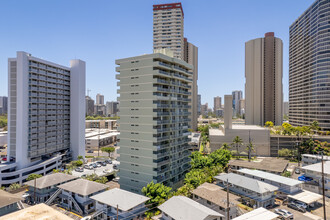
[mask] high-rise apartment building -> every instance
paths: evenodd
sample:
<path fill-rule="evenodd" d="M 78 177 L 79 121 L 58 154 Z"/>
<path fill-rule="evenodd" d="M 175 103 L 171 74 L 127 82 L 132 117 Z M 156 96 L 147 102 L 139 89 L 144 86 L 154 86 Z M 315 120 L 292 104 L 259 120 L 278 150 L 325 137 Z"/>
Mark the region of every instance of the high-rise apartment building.
<path fill-rule="evenodd" d="M 208 103 L 203 104 L 205 105 L 201 105 L 201 115 L 206 116 L 208 113 Z"/>
<path fill-rule="evenodd" d="M 96 105 L 104 105 L 104 95 L 102 95 L 98 93 L 96 96 Z"/>
<path fill-rule="evenodd" d="M 196 131 L 197 130 L 198 110 L 198 96 L 197 98 L 198 92 L 198 87 L 197 83 L 198 77 L 198 47 L 187 41 L 187 38 L 184 38 L 184 60 L 189 64 L 193 65 L 193 73 L 192 80 L 191 97 L 190 95 L 191 101 L 191 122 L 190 126 L 192 130 Z"/>
<path fill-rule="evenodd" d="M 76 159 L 78 155 L 85 156 L 85 62 L 80 60 L 70 60 L 70 67 L 67 67 L 34 57 L 25 52 L 17 52 L 17 57 L 8 59 L 9 102 L 8 127 L 8 158 L 14 157 L 17 169 L 25 168 L 47 159 L 54 157 L 69 151 L 72 151 L 72 158 Z M 46 163 L 43 163 L 37 173 L 43 173 L 45 168 L 53 168 Z M 20 173 L 16 174 L 20 178 L 25 178 Z"/>
<path fill-rule="evenodd" d="M 242 117 L 245 113 L 245 99 L 241 99 L 240 101 L 239 99 L 239 113 Z"/>
<path fill-rule="evenodd" d="M 94 101 L 91 97 L 87 96 L 86 96 L 85 100 L 86 104 L 85 102 L 86 106 L 86 115 L 90 116 L 94 115 L 94 106 L 95 102 Z"/>
<path fill-rule="evenodd" d="M 107 116 L 108 116 L 112 117 L 117 116 L 118 109 L 119 103 L 114 101 L 110 102 L 106 102 L 106 112 Z"/>
<path fill-rule="evenodd" d="M 193 66 L 182 60 L 170 57 L 160 53 L 151 54 L 116 60 L 116 64 L 119 65 L 115 70 L 120 73 L 115 76 L 119 81 L 119 86 L 120 118 L 119 124 L 120 138 L 120 187 L 129 191 L 140 193 L 142 188 L 152 181 L 156 183 L 163 183 L 168 186 L 176 187 L 179 186 L 190 167 L 189 150 L 189 138 L 190 108 L 191 100 L 189 99 L 192 79 L 192 72 Z"/>
<path fill-rule="evenodd" d="M 328 61 L 330 54 L 330 39 L 330 21 L 329 12 L 330 2 L 326 0 L 316 0 L 297 20 L 292 23 L 289 30 L 290 34 L 289 57 L 289 123 L 295 126 L 300 126 L 309 125 L 314 121 L 318 121 L 322 130 L 330 130 L 330 62 Z"/>
<path fill-rule="evenodd" d="M 167 48 L 173 51 L 175 58 L 184 59 L 184 15 L 181 3 L 172 3 L 170 4 L 163 4 L 153 5 L 153 49 L 156 50 Z"/>
<path fill-rule="evenodd" d="M 283 115 L 288 116 L 289 114 L 289 102 L 283 102 Z"/>
<path fill-rule="evenodd" d="M 213 108 L 214 114 L 216 111 L 217 110 L 222 108 L 221 102 L 222 103 L 221 97 L 217 96 L 218 97 L 214 97 L 214 104 Z"/>
<path fill-rule="evenodd" d="M 283 118 L 283 87 L 282 83 L 283 67 L 283 45 L 282 40 L 274 36 L 273 31 L 265 34 L 265 38 L 259 38 L 245 42 L 245 76 L 246 80 L 245 89 L 245 120 L 247 125 L 259 125 L 263 126 L 267 121 L 271 121 L 276 125 L 281 125 Z"/>
<path fill-rule="evenodd" d="M 239 101 L 243 98 L 242 91 L 240 90 L 236 90 L 232 92 L 233 100 L 232 106 L 233 110 L 233 116 L 235 117 L 240 114 L 239 109 Z"/>
<path fill-rule="evenodd" d="M 0 115 L 3 114 L 7 114 L 8 110 L 8 97 L 4 96 L 0 96 Z"/>

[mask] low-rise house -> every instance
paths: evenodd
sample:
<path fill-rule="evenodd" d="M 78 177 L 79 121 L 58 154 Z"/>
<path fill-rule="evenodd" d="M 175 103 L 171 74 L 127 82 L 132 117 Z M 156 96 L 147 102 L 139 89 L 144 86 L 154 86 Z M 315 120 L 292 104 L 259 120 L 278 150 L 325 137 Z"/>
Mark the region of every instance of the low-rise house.
<path fill-rule="evenodd" d="M 306 154 L 302 154 L 302 166 L 305 166 L 313 164 L 320 163 L 322 159 L 322 156 L 320 155 Z M 323 160 L 326 161 L 330 161 L 330 156 L 323 156 Z"/>
<path fill-rule="evenodd" d="M 47 201 L 51 196 L 54 193 L 58 190 L 58 185 L 63 184 L 76 179 L 79 178 L 74 176 L 62 173 L 54 173 L 52 174 L 46 175 L 37 179 L 26 182 L 25 185 L 28 185 L 28 196 L 24 198 L 26 202 L 30 202 L 43 203 Z"/>
<path fill-rule="evenodd" d="M 228 173 L 230 174 L 219 175 L 215 177 L 217 184 L 223 187 L 227 187 L 227 182 L 228 180 L 229 190 L 232 192 L 237 194 L 242 197 L 242 202 L 252 207 L 266 207 L 274 204 L 275 193 L 278 189 L 278 187 L 269 184 L 261 181 L 243 176 L 233 173 Z"/>
<path fill-rule="evenodd" d="M 304 180 L 303 188 L 309 191 L 317 193 L 322 194 L 322 186 L 323 188 L 322 179 L 322 168 L 321 166 L 322 162 L 314 164 L 305 166 L 301 168 L 304 174 L 298 179 Z M 330 197 L 330 161 L 324 161 L 324 168 L 325 194 L 328 197 Z"/>
<path fill-rule="evenodd" d="M 21 198 L 17 196 L 2 190 L 0 190 L 0 216 L 2 216 L 12 212 L 14 212 L 24 207 L 21 202 L 22 199 Z"/>
<path fill-rule="evenodd" d="M 208 183 L 204 183 L 192 191 L 192 197 L 193 199 L 201 204 L 206 206 L 223 215 L 227 218 L 227 192 L 223 190 L 223 188 L 217 185 Z M 231 193 L 229 193 L 229 213 L 230 219 L 234 218 L 238 216 L 238 209 L 237 205 L 241 202 L 237 201 L 241 198 Z"/>
<path fill-rule="evenodd" d="M 48 220 L 73 220 L 73 219 L 62 213 L 45 204 L 42 203 L 14 212 L 6 215 L 2 217 L 0 217 L 0 220 L 41 220 L 39 219 Z"/>
<path fill-rule="evenodd" d="M 147 209 L 144 203 L 150 199 L 150 198 L 137 194 L 124 190 L 116 188 L 100 193 L 90 198 L 96 201 L 96 211 L 100 213 L 99 217 L 103 219 L 111 218 L 122 219 L 134 219 L 142 217 L 144 213 Z M 116 218 L 117 212 L 118 210 L 118 218 Z"/>
<path fill-rule="evenodd" d="M 162 220 L 220 220 L 225 219 L 223 215 L 193 200 L 183 196 L 174 196 L 158 207 L 162 212 Z"/>
<path fill-rule="evenodd" d="M 302 190 L 302 186 L 303 182 L 290 178 L 262 171 L 258 170 L 246 169 L 241 169 L 236 171 L 238 174 L 254 179 L 273 185 L 278 187 L 280 192 L 284 193 L 285 194 L 293 194 L 298 192 Z"/>
<path fill-rule="evenodd" d="M 240 216 L 236 218 L 233 219 L 235 220 L 273 220 L 278 219 L 279 216 L 273 212 L 270 211 L 264 208 L 260 207 L 260 208 L 254 210 Z"/>
<path fill-rule="evenodd" d="M 91 197 L 97 194 L 105 191 L 108 187 L 107 185 L 87 180 L 83 179 L 78 179 L 58 186 L 59 190 L 61 191 L 59 195 L 60 201 L 60 205 L 73 211 L 77 212 L 82 215 L 91 213 L 95 211 L 95 201 Z"/>
<path fill-rule="evenodd" d="M 228 165 L 230 169 L 234 172 L 242 168 L 255 169 L 271 173 L 278 174 L 282 174 L 287 169 L 289 162 L 290 161 L 278 158 L 273 158 L 267 157 L 265 158 L 259 158 L 255 161 L 251 161 L 251 162 L 244 160 L 230 160 Z"/>

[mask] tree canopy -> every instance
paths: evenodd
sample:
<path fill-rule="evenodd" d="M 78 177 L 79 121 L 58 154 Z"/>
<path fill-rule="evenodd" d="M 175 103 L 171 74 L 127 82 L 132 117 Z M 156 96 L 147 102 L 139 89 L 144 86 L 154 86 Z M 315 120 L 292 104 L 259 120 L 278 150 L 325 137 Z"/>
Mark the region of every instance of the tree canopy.
<path fill-rule="evenodd" d="M 111 152 L 112 154 L 115 150 L 115 148 L 113 147 L 104 147 L 100 149 L 102 150 L 100 151 L 105 152 L 109 154 L 109 158 L 111 156 Z"/>
<path fill-rule="evenodd" d="M 28 181 L 36 179 L 42 177 L 42 175 L 40 174 L 35 174 L 33 173 L 29 175 L 26 180 Z"/>

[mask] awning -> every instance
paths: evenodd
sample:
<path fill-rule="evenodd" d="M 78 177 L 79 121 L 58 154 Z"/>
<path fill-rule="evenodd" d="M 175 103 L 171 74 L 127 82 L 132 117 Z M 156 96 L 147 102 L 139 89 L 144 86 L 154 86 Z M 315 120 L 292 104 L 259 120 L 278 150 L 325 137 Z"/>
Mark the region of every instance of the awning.
<path fill-rule="evenodd" d="M 322 199 L 322 195 L 314 193 L 309 191 L 304 190 L 301 192 L 297 193 L 293 195 L 288 195 L 288 197 L 295 200 L 300 201 L 309 205 L 321 199 Z"/>

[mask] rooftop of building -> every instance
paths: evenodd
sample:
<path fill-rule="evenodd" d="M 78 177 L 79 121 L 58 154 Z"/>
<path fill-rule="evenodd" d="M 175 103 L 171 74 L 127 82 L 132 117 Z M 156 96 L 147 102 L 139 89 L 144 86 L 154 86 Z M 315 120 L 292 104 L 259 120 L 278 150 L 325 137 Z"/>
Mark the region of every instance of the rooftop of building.
<path fill-rule="evenodd" d="M 322 199 L 322 195 L 312 192 L 305 190 L 302 191 L 297 193 L 293 195 L 288 195 L 288 197 L 293 199 L 296 200 L 300 201 L 307 204 L 311 204 Z"/>
<path fill-rule="evenodd" d="M 275 182 L 290 186 L 295 186 L 300 184 L 303 182 L 294 179 L 278 175 L 271 173 L 258 170 L 247 169 L 245 168 L 243 169 L 238 170 L 239 173 L 246 174 L 258 177 L 269 180 L 273 182 Z"/>
<path fill-rule="evenodd" d="M 12 204 L 16 203 L 21 200 L 22 200 L 22 198 L 13 194 L 7 192 L 3 190 L 0 190 L 0 208 L 5 207 Z"/>
<path fill-rule="evenodd" d="M 94 119 L 96 120 L 85 120 L 85 122 L 104 122 L 102 121 L 107 122 L 116 122 L 117 120 L 110 119 L 106 119 L 102 120 Z"/>
<path fill-rule="evenodd" d="M 230 160 L 229 163 L 230 166 L 237 166 L 241 168 L 245 168 L 262 170 L 264 171 L 277 173 L 281 173 L 285 171 L 288 165 L 289 161 L 284 159 L 278 158 L 269 157 L 261 158 L 259 157 L 257 161 L 251 161 L 251 162 L 244 160 Z"/>
<path fill-rule="evenodd" d="M 321 173 L 322 167 L 322 163 L 320 162 L 318 163 L 317 163 L 301 167 L 301 169 L 310 171 L 317 172 Z M 330 175 L 330 161 L 324 161 L 324 173 Z"/>
<path fill-rule="evenodd" d="M 69 182 L 58 186 L 58 188 L 84 196 L 87 196 L 100 191 L 107 189 L 108 187 L 107 185 L 91 181 L 83 179 L 76 179 L 78 180 L 71 181 Z"/>
<path fill-rule="evenodd" d="M 62 213 L 43 203 L 41 204 L 35 205 L 6 215 L 1 217 L 0 216 L 0 220 L 30 220 L 34 219 L 55 220 L 73 220 L 73 219 Z"/>
<path fill-rule="evenodd" d="M 210 135 L 215 136 L 224 136 L 224 134 L 222 130 L 216 129 L 209 129 L 209 135 L 212 136 Z"/>
<path fill-rule="evenodd" d="M 121 133 L 118 132 L 111 132 L 109 133 L 98 135 L 86 137 L 86 139 L 90 140 L 94 140 L 107 138 L 117 136 Z"/>
<path fill-rule="evenodd" d="M 302 157 L 309 157 L 311 158 L 320 159 L 321 161 L 322 157 L 321 155 L 306 154 L 302 154 Z M 323 160 L 330 160 L 330 156 L 323 156 Z"/>
<path fill-rule="evenodd" d="M 273 212 L 270 211 L 264 208 L 260 207 L 260 208 L 254 210 L 242 215 L 238 217 L 234 218 L 234 220 L 252 220 L 250 219 L 257 220 L 272 220 L 277 218 L 279 216 Z"/>
<path fill-rule="evenodd" d="M 227 192 L 223 190 L 223 188 L 217 185 L 209 183 L 204 183 L 192 191 L 192 194 L 194 194 L 215 204 L 222 207 L 226 207 L 227 206 L 227 202 L 226 200 L 227 196 Z M 239 201 L 240 197 L 230 193 L 229 192 L 229 196 L 230 204 L 233 205 L 239 204 L 238 199 Z"/>
<path fill-rule="evenodd" d="M 78 178 L 76 177 L 68 174 L 60 173 L 54 173 L 52 174 L 46 175 L 42 177 L 36 179 L 36 181 L 32 180 L 25 183 L 25 185 L 27 185 L 33 187 L 35 186 L 35 182 L 36 184 L 36 188 L 41 189 L 55 185 L 59 184 L 76 179 Z"/>
<path fill-rule="evenodd" d="M 223 215 L 205 206 L 201 205 L 201 204 L 186 197 L 182 196 L 173 196 L 168 200 L 164 203 L 157 207 L 163 212 L 164 212 L 174 219 L 200 220 L 209 217 L 224 217 Z"/>
<path fill-rule="evenodd" d="M 120 210 L 127 211 L 138 206 L 143 203 L 144 203 L 150 199 L 148 197 L 130 192 L 122 189 L 115 188 L 98 194 L 91 197 L 93 199 L 97 201 L 112 207 L 117 207 L 117 204 Z"/>
<path fill-rule="evenodd" d="M 250 178 L 238 174 L 232 173 L 228 173 L 230 174 L 225 174 L 216 176 L 215 179 L 223 181 L 227 181 L 231 184 L 250 190 L 254 192 L 261 193 L 272 192 L 278 190 L 278 187 L 271 185 L 267 183 Z"/>

